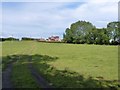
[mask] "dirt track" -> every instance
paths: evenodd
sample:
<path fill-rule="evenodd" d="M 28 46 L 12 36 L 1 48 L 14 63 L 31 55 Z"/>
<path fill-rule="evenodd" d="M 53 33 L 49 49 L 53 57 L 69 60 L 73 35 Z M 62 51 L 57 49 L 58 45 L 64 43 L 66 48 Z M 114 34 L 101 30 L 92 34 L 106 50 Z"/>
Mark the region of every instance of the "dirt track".
<path fill-rule="evenodd" d="M 11 77 L 12 67 L 12 63 L 8 64 L 8 65 L 5 71 L 2 72 L 2 88 L 13 88 L 13 86 L 11 81 Z"/>
<path fill-rule="evenodd" d="M 54 88 L 52 86 L 49 85 L 49 83 L 37 71 L 32 65 L 29 59 L 29 61 L 30 63 L 28 64 L 28 68 L 30 70 L 32 76 L 33 76 L 33 79 L 35 79 L 36 82 L 41 88 Z M 5 71 L 2 72 L 2 87 L 4 89 L 4 88 L 16 88 L 13 85 L 11 81 L 11 73 L 12 73 L 12 68 L 14 67 L 12 66 L 14 63 L 10 63 L 10 64 L 8 64 L 7 68 L 5 69 Z M 29 58 L 30 59 L 30 58 Z M 29 88 L 29 87 L 28 88 Z"/>
<path fill-rule="evenodd" d="M 37 71 L 32 65 L 30 62 L 29 66 L 29 70 L 30 70 L 33 77 L 38 85 L 42 88 L 53 88 L 53 87 L 49 85 L 49 84 Z"/>

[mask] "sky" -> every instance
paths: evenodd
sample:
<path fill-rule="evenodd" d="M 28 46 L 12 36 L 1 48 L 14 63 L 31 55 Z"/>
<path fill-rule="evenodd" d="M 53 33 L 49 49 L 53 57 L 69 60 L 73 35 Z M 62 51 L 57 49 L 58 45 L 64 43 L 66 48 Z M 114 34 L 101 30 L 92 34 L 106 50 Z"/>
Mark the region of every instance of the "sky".
<path fill-rule="evenodd" d="M 47 38 L 52 35 L 59 36 L 62 38 L 63 34 L 64 33 L 66 28 L 69 28 L 71 24 L 78 21 L 79 20 L 92 22 L 91 23 L 94 25 L 98 28 L 102 28 L 107 26 L 108 23 L 114 21 L 118 21 L 118 2 L 119 0 L 80 0 L 63 0 L 59 1 L 51 0 L 34 0 L 34 2 L 31 0 L 22 0 L 15 2 L 15 0 L 7 0 L 3 0 L 1 4 L 0 2 L 0 8 L 2 8 L 0 11 L 0 27 L 1 31 L 0 32 L 0 36 L 4 37 L 8 37 L 12 36 L 18 38 L 24 37 L 41 38 Z"/>

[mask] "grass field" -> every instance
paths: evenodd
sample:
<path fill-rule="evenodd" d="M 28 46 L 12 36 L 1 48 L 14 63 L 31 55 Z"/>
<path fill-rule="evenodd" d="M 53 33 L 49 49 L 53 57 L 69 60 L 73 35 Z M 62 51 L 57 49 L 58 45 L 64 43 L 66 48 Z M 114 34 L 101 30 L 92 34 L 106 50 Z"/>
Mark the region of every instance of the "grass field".
<path fill-rule="evenodd" d="M 8 56 L 17 55 L 19 56 L 26 55 L 32 56 L 33 65 L 47 80 L 57 87 L 61 87 L 67 83 L 71 82 L 71 80 L 74 80 L 75 81 L 77 77 L 71 78 L 73 79 L 68 78 L 69 75 L 60 80 L 63 80 L 61 81 L 56 79 L 61 78 L 62 74 L 66 74 L 65 70 L 70 71 L 67 73 L 74 72 L 73 76 L 74 75 L 78 75 L 78 74 L 82 75 L 86 79 L 90 77 L 92 77 L 95 79 L 114 80 L 118 80 L 118 48 L 117 46 L 95 45 L 89 45 L 83 44 L 85 45 L 77 44 L 73 44 L 55 43 L 45 43 L 26 41 L 22 41 L 20 42 L 3 42 L 2 45 L 3 68 L 5 68 L 7 63 L 9 63 L 9 61 Z M 15 65 L 14 67 L 16 67 L 13 71 L 14 75 L 13 73 L 12 76 L 13 82 L 17 83 L 16 81 L 17 79 L 15 78 L 20 76 L 19 75 L 18 73 L 15 73 L 17 68 Z M 51 57 L 56 59 L 49 61 L 46 60 L 50 58 L 45 55 L 47 55 Z M 56 78 L 51 76 L 54 76 L 53 73 L 55 74 L 56 73 L 55 70 L 58 70 L 58 75 L 56 75 Z M 40 60 L 39 55 L 45 56 L 45 58 L 42 59 L 43 61 Z M 78 85 L 73 85 L 73 83 L 72 83 L 67 86 L 70 87 L 72 84 L 74 88 L 76 86 L 81 87 Z M 61 85 L 59 84 L 63 81 L 66 80 L 67 77 L 67 81 L 61 84 Z M 18 71 L 20 68 L 26 67 L 24 66 L 19 68 L 18 67 Z M 34 79 L 33 81 L 29 84 L 34 83 Z M 33 87 L 38 86 L 33 84 Z M 21 58 L 17 58 L 18 61 Z M 30 76 L 31 75 L 26 76 L 29 78 Z M 86 85 L 85 83 L 84 81 L 84 85 Z M 26 62 L 28 61 L 23 60 Z M 25 77 L 22 78 L 25 79 Z M 8 58 L 3 58 L 6 57 Z M 51 68 L 52 66 L 52 70 Z M 66 87 L 67 85 L 66 86 L 63 86 Z"/>

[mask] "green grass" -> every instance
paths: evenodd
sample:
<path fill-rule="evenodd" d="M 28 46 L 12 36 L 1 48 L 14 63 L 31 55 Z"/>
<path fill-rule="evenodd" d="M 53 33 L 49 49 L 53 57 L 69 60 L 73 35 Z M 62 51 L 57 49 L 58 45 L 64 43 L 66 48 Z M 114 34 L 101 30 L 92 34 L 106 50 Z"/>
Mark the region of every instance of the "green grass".
<path fill-rule="evenodd" d="M 82 75 L 80 75 L 80 74 L 73 71 L 70 71 L 70 70 L 66 68 L 65 70 L 58 70 L 55 68 L 49 65 L 44 62 L 38 61 L 40 62 L 36 61 L 38 62 L 34 62 L 33 65 L 39 72 L 41 75 L 49 81 L 49 83 L 55 87 L 60 88 L 62 87 L 67 88 L 113 88 L 115 89 L 116 87 L 117 89 L 120 84 L 118 82 L 114 81 L 106 81 L 103 79 L 93 79 L 93 77 L 90 77 L 86 78 Z"/>
<path fill-rule="evenodd" d="M 32 77 L 32 76 L 29 70 L 28 69 L 28 64 L 27 66 L 28 61 L 23 59 L 13 64 L 12 77 L 11 76 L 14 87 L 19 88 L 40 88 Z"/>
<path fill-rule="evenodd" d="M 24 42 L 3 42 L 2 45 L 3 45 L 2 50 L 3 48 L 2 56 L 5 57 L 12 55 L 22 54 L 25 55 L 36 55 L 34 54 L 43 55 L 47 55 L 53 57 L 57 57 L 56 60 L 50 61 L 52 62 L 46 61 L 44 65 L 40 60 L 40 58 L 34 57 L 33 58 L 34 65 L 38 70 L 41 73 L 52 83 L 56 85 L 58 87 L 60 87 L 60 85 L 66 85 L 66 83 L 70 83 L 71 79 L 73 81 L 77 80 L 76 78 L 74 79 L 70 77 L 70 81 L 65 81 L 64 83 L 60 84 L 63 81 L 68 79 L 64 79 L 67 78 L 66 76 L 63 78 L 61 76 L 60 74 L 53 78 L 52 76 L 51 78 L 51 74 L 57 73 L 61 73 L 64 74 L 63 71 L 67 69 L 67 70 L 71 72 L 75 72 L 83 76 L 85 80 L 88 80 L 89 77 L 93 77 L 95 79 L 101 79 L 101 78 L 105 80 L 118 80 L 118 48 L 117 46 L 95 45 L 89 45 L 83 44 L 85 45 L 77 44 L 73 44 L 55 43 L 45 43 L 26 41 L 27 42 L 23 41 Z M 55 69 L 49 71 L 49 67 L 54 67 Z M 62 78 L 63 79 L 57 80 L 58 78 Z M 83 86 L 85 85 L 83 84 L 82 84 Z M 79 84 L 78 87 L 80 87 Z M 2 63 L 5 64 L 7 63 Z M 46 71 L 43 70 L 45 69 Z M 72 85 L 74 86 L 73 83 Z M 52 81 L 54 82 L 51 82 Z M 69 85 L 68 86 L 69 88 Z"/>

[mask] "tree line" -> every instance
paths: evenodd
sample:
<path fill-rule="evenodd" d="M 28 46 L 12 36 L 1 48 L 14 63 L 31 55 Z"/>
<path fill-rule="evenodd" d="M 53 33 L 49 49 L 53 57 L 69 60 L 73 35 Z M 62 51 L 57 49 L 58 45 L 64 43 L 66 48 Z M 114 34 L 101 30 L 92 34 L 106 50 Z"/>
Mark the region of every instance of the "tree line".
<path fill-rule="evenodd" d="M 96 28 L 92 23 L 84 21 L 78 21 L 76 22 L 72 24 L 71 24 L 70 28 L 66 28 L 64 35 L 63 33 L 63 38 L 64 42 L 68 43 L 81 44 L 98 44 L 103 45 L 101 44 L 112 45 L 116 45 L 120 44 L 120 22 L 111 22 L 107 24 L 107 28 Z"/>
<path fill-rule="evenodd" d="M 9 38 L 0 38 L 0 41 L 19 41 L 19 39 L 11 37 L 7 37 Z"/>
<path fill-rule="evenodd" d="M 9 38 L 0 38 L 0 41 L 20 41 L 20 39 L 12 37 L 7 37 Z M 26 37 L 22 37 L 21 40 L 22 41 L 27 41 L 38 40 L 38 39 Z"/>

